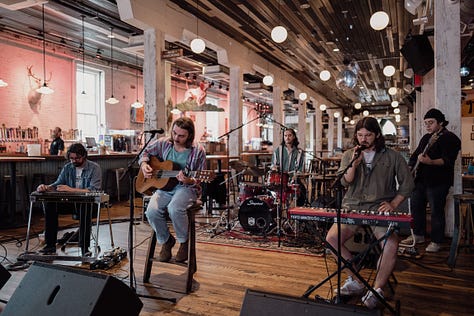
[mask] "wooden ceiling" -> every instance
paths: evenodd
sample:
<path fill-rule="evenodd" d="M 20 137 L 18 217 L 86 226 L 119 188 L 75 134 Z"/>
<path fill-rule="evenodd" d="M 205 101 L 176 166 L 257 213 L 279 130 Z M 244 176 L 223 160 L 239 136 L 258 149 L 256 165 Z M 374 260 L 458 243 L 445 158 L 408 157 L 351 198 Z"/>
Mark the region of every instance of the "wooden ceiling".
<path fill-rule="evenodd" d="M 428 9 L 426 13 L 428 24 L 416 25 L 412 22 L 417 16 L 410 14 L 404 7 L 404 0 L 209 0 L 168 0 L 171 6 L 190 12 L 201 20 L 255 51 L 274 65 L 290 73 L 313 90 L 347 112 L 354 112 L 353 103 L 360 102 L 378 111 L 390 110 L 390 102 L 395 99 L 404 102 L 407 93 L 403 88 L 414 80 L 403 76 L 407 63 L 399 51 L 409 31 L 415 34 L 423 31 L 432 31 L 432 12 Z M 119 52 L 114 54 L 115 60 L 134 66 L 137 52 L 134 47 L 139 45 L 133 40 L 140 37 L 142 31 L 121 21 L 115 0 L 49 0 L 46 5 L 46 39 L 78 48 L 81 43 L 81 16 L 84 16 L 86 32 L 86 48 L 91 56 L 100 48 L 105 59 L 109 54 L 109 41 L 106 37 L 112 25 L 117 36 L 114 45 Z M 41 6 L 37 5 L 13 11 L 1 7 L 6 0 L 0 1 L 0 31 L 12 31 L 37 37 L 41 26 Z M 166 43 L 185 48 L 185 57 L 177 65 L 183 72 L 195 69 L 194 60 L 209 65 L 218 63 L 216 53 L 208 49 L 202 54 L 196 55 L 183 43 Z M 338 89 L 335 80 L 345 68 L 348 61 L 358 69 L 357 84 L 353 89 Z M 370 16 L 381 9 L 389 14 L 390 22 L 387 28 L 381 31 L 374 31 L 369 24 Z M 472 41 L 472 16 L 463 1 L 461 5 L 461 19 L 466 26 L 461 38 Z M 283 25 L 288 31 L 288 39 L 280 44 L 274 42 L 269 35 L 275 25 Z M 397 72 L 391 77 L 385 77 L 382 72 L 385 65 L 393 65 Z M 318 76 L 322 70 L 330 70 L 331 80 L 324 82 Z M 265 74 L 246 74 L 246 80 L 259 81 Z M 463 50 L 463 59 L 474 63 L 472 48 L 467 57 Z M 387 89 L 393 86 L 399 88 L 395 97 L 388 94 Z M 418 11 L 418 15 L 423 13 L 423 6 Z M 432 1 L 422 1 L 425 6 Z M 463 43 L 463 48 L 470 46 Z"/>

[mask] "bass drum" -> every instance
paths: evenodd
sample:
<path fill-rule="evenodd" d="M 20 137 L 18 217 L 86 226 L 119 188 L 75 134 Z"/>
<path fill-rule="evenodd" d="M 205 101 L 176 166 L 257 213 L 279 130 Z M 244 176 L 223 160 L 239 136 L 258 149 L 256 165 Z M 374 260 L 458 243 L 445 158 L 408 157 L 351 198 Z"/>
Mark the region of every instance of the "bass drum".
<path fill-rule="evenodd" d="M 276 224 L 273 219 L 271 209 L 269 204 L 272 201 L 266 201 L 262 199 L 256 198 L 249 198 L 244 201 L 239 210 L 238 218 L 240 223 L 244 230 L 257 234 L 263 234 L 267 232 L 273 228 Z"/>

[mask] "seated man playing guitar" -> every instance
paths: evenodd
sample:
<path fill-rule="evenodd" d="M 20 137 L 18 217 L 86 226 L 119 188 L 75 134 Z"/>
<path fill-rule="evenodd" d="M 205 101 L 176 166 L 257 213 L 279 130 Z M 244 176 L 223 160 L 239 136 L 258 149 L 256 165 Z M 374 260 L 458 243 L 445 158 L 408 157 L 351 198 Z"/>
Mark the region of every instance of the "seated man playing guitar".
<path fill-rule="evenodd" d="M 170 137 L 161 138 L 150 143 L 144 151 L 139 161 L 140 167 L 140 173 L 137 179 L 137 192 L 139 187 L 148 187 L 147 181 L 153 183 L 153 177 L 163 175 L 155 170 L 160 164 L 156 159 L 164 163 L 170 162 L 175 169 L 179 170 L 175 176 L 176 185 L 162 185 L 158 181 L 156 186 L 157 190 L 153 193 L 145 213 L 150 224 L 156 233 L 157 240 L 162 246 L 158 259 L 163 262 L 169 262 L 172 256 L 172 249 L 177 240 L 181 245 L 174 259 L 178 262 L 183 262 L 187 260 L 188 250 L 188 225 L 187 208 L 193 204 L 198 198 L 200 193 L 199 181 L 188 173 L 204 169 L 206 164 L 205 150 L 202 146 L 193 144 L 195 133 L 194 123 L 190 118 L 182 117 L 173 122 Z M 176 235 L 176 239 L 171 235 L 167 223 L 166 210 L 172 222 Z"/>

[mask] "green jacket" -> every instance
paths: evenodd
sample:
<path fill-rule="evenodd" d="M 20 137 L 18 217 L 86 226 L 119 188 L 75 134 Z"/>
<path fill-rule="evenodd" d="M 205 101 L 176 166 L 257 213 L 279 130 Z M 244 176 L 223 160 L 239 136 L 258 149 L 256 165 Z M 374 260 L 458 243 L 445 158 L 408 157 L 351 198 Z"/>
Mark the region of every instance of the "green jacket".
<path fill-rule="evenodd" d="M 377 210 L 381 202 L 386 201 L 390 201 L 398 194 L 408 198 L 411 194 L 414 188 L 414 181 L 407 164 L 404 158 L 397 152 L 389 148 L 385 148 L 375 154 L 372 163 L 372 170 L 368 169 L 363 161 L 357 167 L 353 183 L 347 183 L 343 176 L 340 183 L 347 189 L 342 202 L 342 207 L 346 209 L 367 210 Z M 354 148 L 345 152 L 342 158 L 340 167 L 337 173 L 340 175 L 347 167 L 351 160 Z"/>

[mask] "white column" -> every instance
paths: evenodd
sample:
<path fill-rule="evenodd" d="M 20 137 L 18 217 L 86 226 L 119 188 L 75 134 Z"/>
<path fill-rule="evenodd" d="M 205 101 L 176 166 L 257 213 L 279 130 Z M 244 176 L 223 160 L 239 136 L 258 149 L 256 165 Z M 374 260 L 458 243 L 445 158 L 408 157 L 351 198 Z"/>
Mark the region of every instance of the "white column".
<path fill-rule="evenodd" d="M 435 47 L 435 73 L 434 71 L 435 82 L 434 97 L 435 99 L 434 106 L 444 113 L 449 124 L 448 129 L 459 137 L 461 136 L 461 114 L 460 107 L 461 99 L 460 90 L 461 86 L 459 69 L 461 53 L 460 44 L 460 8 L 459 1 L 452 3 L 452 1 L 434 1 Z M 454 205 L 451 193 L 448 197 L 446 208 L 446 235 L 452 236 L 454 223 Z M 462 193 L 461 166 L 460 159 L 458 159 L 455 166 L 454 194 Z"/>
<path fill-rule="evenodd" d="M 337 147 L 342 149 L 342 141 L 343 131 L 342 127 L 343 119 L 343 115 L 344 115 L 342 111 L 341 110 L 340 115 L 337 119 Z"/>
<path fill-rule="evenodd" d="M 329 117 L 328 122 L 328 131 L 327 135 L 328 147 L 328 151 L 329 151 L 328 155 L 332 155 L 334 148 L 335 127 L 334 120 L 334 110 L 329 110 L 328 108 L 327 112 Z"/>
<path fill-rule="evenodd" d="M 281 88 L 278 84 L 278 86 L 274 85 L 273 88 L 272 98 L 273 100 L 273 119 L 277 122 L 284 124 L 283 117 L 283 102 L 281 96 Z M 281 133 L 280 130 L 281 126 L 277 123 L 273 124 L 273 148 L 276 148 L 282 141 Z"/>
<path fill-rule="evenodd" d="M 243 82 L 243 78 L 240 67 L 232 66 L 229 71 L 230 75 L 229 84 L 229 130 L 238 127 L 242 122 L 242 98 L 241 100 Z M 230 156 L 234 156 L 239 155 L 242 149 L 242 130 L 240 129 L 230 134 L 229 143 L 229 152 Z"/>

